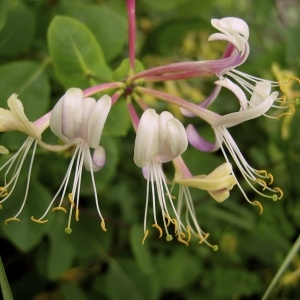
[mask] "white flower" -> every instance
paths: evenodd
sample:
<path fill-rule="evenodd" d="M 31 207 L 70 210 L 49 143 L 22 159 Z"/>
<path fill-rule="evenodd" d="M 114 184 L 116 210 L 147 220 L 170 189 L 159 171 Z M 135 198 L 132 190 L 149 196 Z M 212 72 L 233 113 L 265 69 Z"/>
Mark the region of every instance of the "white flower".
<path fill-rule="evenodd" d="M 166 181 L 162 168 L 162 164 L 170 161 L 182 154 L 186 150 L 188 143 L 185 130 L 183 126 L 171 113 L 164 111 L 160 115 L 156 113 L 154 109 L 147 109 L 143 114 L 140 120 L 137 131 L 134 150 L 134 161 L 136 165 L 142 168 L 147 181 L 147 191 L 145 212 L 144 221 L 144 235 L 143 243 L 148 234 L 148 231 L 146 226 L 147 214 L 150 190 L 151 188 L 152 199 L 154 214 L 154 224 L 151 226 L 158 229 L 161 237 L 163 232 L 157 221 L 156 212 L 156 199 L 161 209 L 162 218 L 168 241 L 172 240 L 172 235 L 169 234 L 167 227 L 173 222 L 175 228 L 180 221 L 176 212 Z M 166 196 L 174 214 L 169 214 Z"/>
<path fill-rule="evenodd" d="M 24 112 L 24 108 L 21 101 L 18 99 L 16 94 L 12 94 L 9 98 L 7 102 L 10 110 L 6 109 L 0 108 L 0 132 L 13 131 L 20 131 L 28 135 L 28 137 L 18 151 L 13 155 L 10 158 L 5 164 L 0 167 L 0 171 L 6 169 L 4 177 L 4 186 L 0 187 L 0 197 L 3 198 L 0 202 L 0 209 L 2 208 L 1 204 L 7 200 L 13 191 L 16 185 L 25 159 L 33 143 L 33 150 L 30 161 L 24 198 L 21 206 L 18 212 L 12 217 L 6 220 L 5 223 L 9 221 L 19 221 L 18 217 L 22 210 L 26 202 L 29 186 L 32 166 L 37 143 L 41 140 L 41 134 L 44 129 L 29 121 Z M 0 146 L 0 154 L 8 154 L 9 152 L 4 146 Z"/>
<path fill-rule="evenodd" d="M 77 88 L 71 88 L 65 94 L 57 103 L 53 109 L 50 120 L 51 131 L 68 144 L 74 144 L 76 147 L 65 177 L 60 188 L 42 217 L 38 219 L 32 218 L 32 220 L 41 223 L 48 221 L 43 219 L 46 215 L 59 194 L 62 192 L 60 204 L 52 210 L 62 210 L 66 212 L 62 205 L 66 190 L 72 171 L 75 162 L 75 172 L 73 181 L 72 190 L 68 195 L 69 200 L 71 204 L 69 215 L 68 227 L 66 229 L 66 233 L 71 233 L 70 225 L 73 208 L 75 208 L 75 219 L 79 220 L 79 202 L 80 186 L 83 164 L 90 173 L 95 196 L 95 200 L 98 213 L 101 219 L 101 228 L 106 231 L 104 219 L 100 211 L 98 201 L 93 172 L 100 170 L 105 165 L 105 153 L 104 149 L 100 144 L 101 137 L 103 128 L 112 104 L 111 98 L 107 95 L 102 96 L 97 102 L 92 98 L 83 98 L 83 91 Z M 90 148 L 95 149 L 92 156 L 90 152 Z"/>

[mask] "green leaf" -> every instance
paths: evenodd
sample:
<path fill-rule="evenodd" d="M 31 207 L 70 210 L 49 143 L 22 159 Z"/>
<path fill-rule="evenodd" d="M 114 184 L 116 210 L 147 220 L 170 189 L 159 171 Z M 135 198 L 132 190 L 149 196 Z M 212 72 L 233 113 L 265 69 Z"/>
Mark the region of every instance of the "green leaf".
<path fill-rule="evenodd" d="M 0 55 L 7 56 L 14 56 L 24 52 L 27 52 L 33 40 L 35 32 L 35 16 L 31 9 L 30 9 L 21 2 L 20 2 L 9 11 L 6 17 L 6 23 L 5 20 L 5 13 L 7 2 L 5 2 L 0 5 L 1 16 L 0 14 L 0 26 L 2 22 L 3 29 L 0 32 Z"/>
<path fill-rule="evenodd" d="M 31 179 L 29 192 L 27 202 L 23 209 L 19 218 L 21 222 L 10 221 L 5 226 L 3 219 L 9 218 L 15 215 L 20 207 L 24 198 L 25 188 L 26 174 L 21 174 L 17 184 L 17 188 L 13 192 L 6 202 L 2 204 L 3 208 L 3 218 L 1 223 L 2 229 L 8 239 L 19 249 L 24 252 L 28 252 L 39 243 L 48 229 L 48 224 L 37 224 L 30 220 L 31 216 L 40 216 L 47 206 L 51 199 L 51 196 L 48 191 L 33 178 Z M 34 177 L 33 173 L 31 177 Z"/>
<path fill-rule="evenodd" d="M 62 212 L 58 211 L 49 216 L 49 223 L 51 227 L 51 231 L 49 231 L 50 241 L 50 249 L 48 259 L 47 270 L 47 274 L 50 279 L 54 280 L 61 276 L 71 265 L 75 255 L 75 249 L 72 244 L 70 239 L 71 237 L 64 231 L 67 226 L 67 216 Z"/>
<path fill-rule="evenodd" d="M 127 23 L 126 19 L 108 7 L 101 7 L 94 5 L 84 6 L 86 5 L 80 5 L 71 11 L 71 15 L 86 25 L 93 33 L 95 37 L 101 46 L 105 57 L 107 61 L 110 61 L 117 57 L 122 51 L 127 42 Z"/>
<path fill-rule="evenodd" d="M 6 21 L 9 5 L 9 1 L 7 0 L 2 0 L 0 3 L 0 30 L 2 29 Z"/>
<path fill-rule="evenodd" d="M 102 51 L 94 36 L 86 26 L 73 18 L 57 16 L 53 20 L 50 25 L 48 32 L 48 38 L 49 48 L 58 80 L 63 84 L 65 88 L 75 87 L 84 88 L 101 82 L 110 80 L 111 76 L 111 72 L 107 65 L 106 65 Z"/>
<path fill-rule="evenodd" d="M 50 89 L 47 75 L 45 74 L 46 63 L 41 64 L 25 61 L 15 62 L 4 65 L 0 67 L 0 106 L 6 108 L 7 104 L 6 102 L 10 95 L 14 93 L 18 94 L 19 98 L 22 102 L 24 106 L 25 112 L 29 120 L 33 121 L 45 113 L 49 105 Z"/>
<path fill-rule="evenodd" d="M 0 284 L 3 297 L 4 300 L 13 300 L 13 298 L 10 287 L 9 282 L 8 282 L 4 267 L 2 261 L 1 256 L 0 255 Z"/>
<path fill-rule="evenodd" d="M 159 11 L 166 11 L 178 8 L 181 5 L 187 1 L 185 0 L 163 0 L 165 1 L 157 0 L 142 0 L 142 2 L 151 8 L 151 9 Z"/>
<path fill-rule="evenodd" d="M 143 235 L 143 229 L 141 226 L 135 225 L 131 228 L 130 233 L 130 241 L 131 247 L 137 262 L 141 269 L 145 274 L 153 273 L 154 271 L 153 264 L 153 260 L 152 262 L 150 251 L 147 244 L 142 245 Z"/>
<path fill-rule="evenodd" d="M 72 299 L 81 300 L 86 300 L 88 299 L 82 290 L 78 286 L 73 283 L 64 283 L 61 287 L 62 292 L 64 300 L 74 300 Z"/>
<path fill-rule="evenodd" d="M 300 26 L 297 26 L 297 27 L 287 30 L 286 35 L 287 33 L 286 53 L 286 59 L 289 64 L 290 68 L 294 69 L 297 68 L 299 69 L 300 65 L 300 47 L 299 34 Z"/>
<path fill-rule="evenodd" d="M 119 137 L 126 136 L 126 133 L 127 134 L 131 124 L 127 108 L 126 102 L 124 101 L 118 101 L 112 108 L 110 112 L 104 127 L 103 135 L 106 136 L 112 136 Z"/>
<path fill-rule="evenodd" d="M 128 76 L 129 74 L 130 66 L 130 62 L 128 58 L 125 58 L 121 63 L 118 68 L 114 71 L 113 76 L 114 80 L 118 81 L 122 80 Z M 139 60 L 135 60 L 135 66 L 134 73 L 136 73 L 140 72 L 144 70 L 144 66 L 142 64 Z"/>

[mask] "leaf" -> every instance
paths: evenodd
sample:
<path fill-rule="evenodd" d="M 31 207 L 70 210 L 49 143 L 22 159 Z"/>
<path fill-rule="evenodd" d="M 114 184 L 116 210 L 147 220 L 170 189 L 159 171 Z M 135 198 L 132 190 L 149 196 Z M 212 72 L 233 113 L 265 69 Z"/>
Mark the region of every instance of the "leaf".
<path fill-rule="evenodd" d="M 119 137 L 126 136 L 130 127 L 131 123 L 130 121 L 126 103 L 125 101 L 118 101 L 112 108 L 110 112 L 104 127 L 103 134 L 105 136 L 112 136 Z"/>
<path fill-rule="evenodd" d="M 111 77 L 111 72 L 107 65 L 106 65 L 102 51 L 94 36 L 86 26 L 80 22 L 72 18 L 68 17 L 56 16 L 51 23 L 48 32 L 48 40 L 49 48 L 56 74 L 59 81 L 63 84 L 65 88 L 75 87 L 84 88 L 104 81 L 108 81 Z"/>
<path fill-rule="evenodd" d="M 118 56 L 122 51 L 127 42 L 127 24 L 126 19 L 108 7 L 101 7 L 94 5 L 78 5 L 71 11 L 71 15 L 86 25 L 93 33 L 95 37 L 101 46 L 105 57 L 107 61 L 110 61 Z"/>
<path fill-rule="evenodd" d="M 128 58 L 125 58 L 121 63 L 118 68 L 114 71 L 113 76 L 114 80 L 119 81 L 123 80 L 125 78 L 129 75 L 130 66 L 130 62 Z M 142 64 L 139 60 L 135 60 L 135 67 L 134 72 L 135 74 L 144 70 L 144 66 Z"/>
<path fill-rule="evenodd" d="M 8 10 L 9 5 L 9 1 L 7 0 L 2 0 L 0 3 L 0 30 L 2 29 L 6 21 Z"/>
<path fill-rule="evenodd" d="M 51 199 L 49 192 L 33 178 L 31 180 L 27 203 L 25 205 L 19 218 L 20 222 L 11 221 L 5 225 L 2 218 L 1 226 L 3 231 L 8 239 L 19 249 L 24 252 L 28 252 L 40 242 L 43 236 L 48 231 L 48 224 L 39 224 L 35 223 L 30 220 L 31 216 L 40 216 Z M 22 203 L 24 197 L 26 174 L 22 174 L 23 176 L 19 180 L 16 188 L 6 202 L 2 204 L 4 219 L 9 218 L 15 215 Z M 34 177 L 33 173 L 31 177 Z"/>
<path fill-rule="evenodd" d="M 0 4 L 0 28 L 2 23 L 3 28 L 0 32 L 0 55 L 5 56 L 11 57 L 19 54 L 28 51 L 30 45 L 33 40 L 35 32 L 35 16 L 31 9 L 30 9 L 21 2 L 20 2 L 9 11 L 6 16 L 7 4 L 7 0 Z"/>
<path fill-rule="evenodd" d="M 16 62 L 5 64 L 0 67 L 0 106 L 6 108 L 7 108 L 7 100 L 12 93 L 17 93 L 24 106 L 25 113 L 29 120 L 33 121 L 45 113 L 49 105 L 50 89 L 47 74 L 46 76 L 45 70 L 46 64 L 42 64 L 26 61 L 22 61 L 20 62 Z"/>
<path fill-rule="evenodd" d="M 300 65 L 300 42 L 298 36 L 299 36 L 299 32 L 300 26 L 297 26 L 297 27 L 287 30 L 287 34 L 286 51 L 286 59 L 289 64 L 290 68 L 294 69 L 297 68 L 299 69 Z"/>
<path fill-rule="evenodd" d="M 185 0 L 163 0 L 165 1 L 157 0 L 142 0 L 142 2 L 150 7 L 151 9 L 159 11 L 166 11 L 178 8 L 181 5 L 187 1 Z"/>
<path fill-rule="evenodd" d="M 146 243 L 142 246 L 143 232 L 143 228 L 140 226 L 135 225 L 131 228 L 130 233 L 130 241 L 131 247 L 137 262 L 141 269 L 145 274 L 153 273 L 154 271 L 154 267 L 153 262 L 151 259 L 151 257 L 149 249 Z"/>

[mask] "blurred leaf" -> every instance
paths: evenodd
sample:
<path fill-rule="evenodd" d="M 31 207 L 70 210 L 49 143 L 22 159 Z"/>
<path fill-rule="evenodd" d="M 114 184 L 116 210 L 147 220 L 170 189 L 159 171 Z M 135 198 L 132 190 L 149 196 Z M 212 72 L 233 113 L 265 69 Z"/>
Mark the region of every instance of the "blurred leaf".
<path fill-rule="evenodd" d="M 50 52 L 58 79 L 63 84 L 65 88 L 75 87 L 84 88 L 93 85 L 111 78 L 111 72 L 107 65 L 106 65 L 102 51 L 94 36 L 88 28 L 83 24 L 72 18 L 58 16 L 53 19 L 50 25 L 48 32 L 48 40 Z"/>
<path fill-rule="evenodd" d="M 141 226 L 135 225 L 131 228 L 130 233 L 130 242 L 132 250 L 135 256 L 137 262 L 142 271 L 146 274 L 149 274 L 154 272 L 154 267 L 149 248 L 147 242 L 142 245 L 143 235 L 143 229 Z"/>
<path fill-rule="evenodd" d="M 14 62 L 3 65 L 0 68 L 0 106 L 6 108 L 7 104 L 6 102 L 10 95 L 14 93 L 17 93 L 24 106 L 25 113 L 29 120 L 33 121 L 45 113 L 49 105 L 50 88 L 47 76 L 45 72 L 46 64 L 42 64 L 26 61 L 22 61 L 20 62 Z"/>
<path fill-rule="evenodd" d="M 149 6 L 149 8 L 159 11 L 167 11 L 169 10 L 178 8 L 181 5 L 187 1 L 188 0 L 166 0 L 162 1 L 158 0 L 142 0 L 142 2 L 148 6 Z"/>
<path fill-rule="evenodd" d="M 34 179 L 34 174 L 32 174 L 31 179 L 27 203 L 25 205 L 19 218 L 21 222 L 14 222 L 16 221 L 9 222 L 5 225 L 2 218 L 1 226 L 3 231 L 8 239 L 19 249 L 24 252 L 27 252 L 37 245 L 41 240 L 43 236 L 48 230 L 48 224 L 37 224 L 30 220 L 31 216 L 40 216 L 51 199 L 51 196 L 48 191 Z M 27 178 L 26 174 L 21 174 L 17 184 L 17 187 L 7 201 L 7 203 L 2 204 L 3 208 L 4 219 L 14 216 L 17 212 L 22 203 L 25 191 L 25 181 Z"/>
<path fill-rule="evenodd" d="M 114 80 L 119 81 L 123 80 L 129 75 L 130 71 L 130 62 L 128 58 L 125 58 L 121 63 L 118 68 L 114 71 L 113 76 Z M 135 59 L 135 63 L 134 74 L 135 74 L 144 70 L 144 67 L 140 61 L 136 60 Z"/>
<path fill-rule="evenodd" d="M 299 33 L 300 27 L 298 24 L 298 26 L 291 29 L 287 30 L 286 35 L 287 40 L 286 45 L 286 59 L 289 64 L 289 67 L 293 70 L 300 67 L 300 46 Z"/>
<path fill-rule="evenodd" d="M 71 243 L 69 234 L 65 233 L 65 229 L 67 226 L 67 216 L 62 212 L 54 212 L 53 215 L 49 216 L 49 226 L 52 228 L 49 232 L 50 240 L 49 257 L 48 255 L 47 273 L 48 277 L 53 280 L 61 276 L 63 272 L 67 271 L 67 270 L 71 265 L 75 255 L 76 251 Z"/>
<path fill-rule="evenodd" d="M 104 55 L 107 61 L 110 61 L 120 54 L 127 42 L 127 23 L 126 19 L 121 16 L 109 7 L 101 7 L 94 5 L 80 5 L 71 10 L 71 15 L 86 25 L 93 33 L 95 37 L 101 46 Z"/>
<path fill-rule="evenodd" d="M 9 0 L 2 0 L 0 3 L 0 33 L 2 29 L 5 24 L 7 16 L 9 5 Z"/>
<path fill-rule="evenodd" d="M 73 299 L 80 300 L 88 300 L 87 296 L 85 294 L 77 285 L 69 283 L 64 283 L 63 285 L 62 283 L 61 289 L 63 297 L 64 300 L 75 300 Z"/>
<path fill-rule="evenodd" d="M 2 29 L 0 32 L 0 56 L 14 56 L 24 52 L 28 51 L 34 37 L 35 29 L 35 16 L 32 10 L 26 6 L 19 0 L 18 5 L 12 7 L 8 13 L 6 17 L 6 23 L 5 20 L 5 12 L 7 8 L 7 1 L 1 0 L 0 11 L 1 11 L 0 20 L 0 26 L 2 24 Z"/>
<path fill-rule="evenodd" d="M 122 101 L 118 101 L 112 108 L 110 112 L 104 127 L 103 134 L 105 136 L 110 136 L 119 137 L 124 136 L 127 134 L 131 124 L 128 111 L 127 108 L 126 102 L 121 100 Z"/>

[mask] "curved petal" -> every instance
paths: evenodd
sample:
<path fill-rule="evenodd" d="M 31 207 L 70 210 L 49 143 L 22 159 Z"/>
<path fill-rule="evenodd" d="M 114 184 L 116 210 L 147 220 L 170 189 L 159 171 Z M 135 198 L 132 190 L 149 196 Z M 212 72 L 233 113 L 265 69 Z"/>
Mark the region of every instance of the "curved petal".
<path fill-rule="evenodd" d="M 99 146 L 102 133 L 104 125 L 106 121 L 108 115 L 111 108 L 112 102 L 111 97 L 107 95 L 103 95 L 97 102 L 90 116 L 90 118 L 88 126 L 88 139 L 86 140 L 88 144 L 91 148 L 96 148 Z"/>
<path fill-rule="evenodd" d="M 263 81 L 261 82 L 257 82 L 254 88 L 252 95 L 250 99 L 250 105 L 252 106 L 256 106 L 263 102 L 270 94 L 271 90 L 271 82 L 267 81 Z"/>
<path fill-rule="evenodd" d="M 190 124 L 190 125 L 187 126 L 186 131 L 187 137 L 190 144 L 195 148 L 201 151 L 206 152 L 212 152 L 218 150 L 220 146 L 216 139 L 215 143 L 211 143 L 204 139 L 197 131 L 194 126 Z"/>
<path fill-rule="evenodd" d="M 134 161 L 137 166 L 143 167 L 152 159 L 158 154 L 159 146 L 159 117 L 157 113 L 156 113 L 154 109 L 147 109 L 143 114 L 140 120 L 138 127 L 135 141 L 134 152 Z"/>
<path fill-rule="evenodd" d="M 105 166 L 106 158 L 105 150 L 101 145 L 94 150 L 92 157 L 90 151 L 88 148 L 89 147 L 86 147 L 86 151 L 84 153 L 84 164 L 85 168 L 87 171 L 91 171 L 92 170 L 94 172 L 98 171 L 103 168 L 104 164 Z M 91 157 L 91 161 L 90 160 Z"/>
<path fill-rule="evenodd" d="M 278 96 L 278 92 L 273 92 L 270 96 L 257 106 L 249 108 L 246 110 L 232 113 L 222 116 L 213 122 L 212 125 L 213 128 L 221 127 L 225 127 L 228 128 L 236 125 L 246 121 L 252 119 L 256 118 L 266 113 L 271 107 Z"/>
<path fill-rule="evenodd" d="M 89 122 L 91 118 L 91 116 L 95 108 L 96 104 L 96 100 L 93 98 L 89 98 L 84 98 L 82 102 L 82 121 L 80 131 L 80 137 L 86 141 L 87 141 L 89 136 L 88 134 Z"/>

